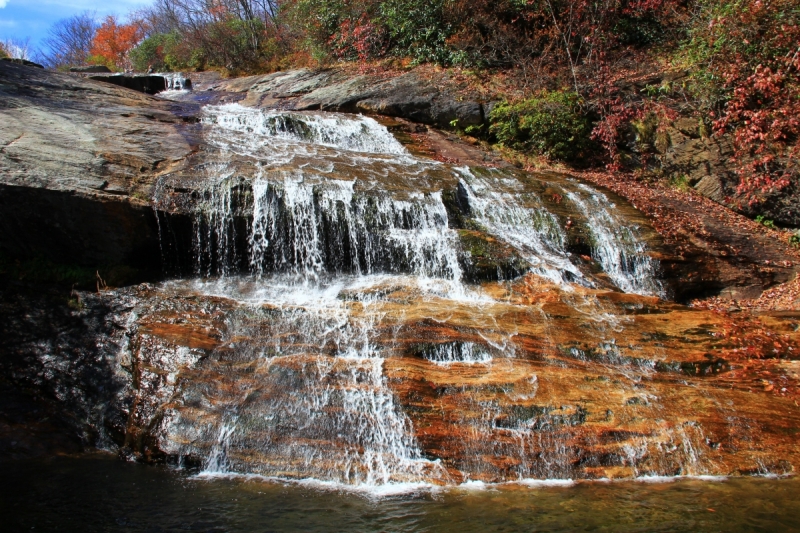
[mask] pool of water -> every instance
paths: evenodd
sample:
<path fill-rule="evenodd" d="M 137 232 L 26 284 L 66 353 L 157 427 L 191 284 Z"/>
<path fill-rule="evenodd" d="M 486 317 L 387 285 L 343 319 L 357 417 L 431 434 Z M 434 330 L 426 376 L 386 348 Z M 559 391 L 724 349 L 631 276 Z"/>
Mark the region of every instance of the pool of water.
<path fill-rule="evenodd" d="M 511 532 L 610 531 L 643 532 L 678 531 L 709 532 L 800 531 L 800 482 L 795 478 L 772 479 L 746 478 L 715 480 L 682 479 L 670 482 L 592 482 L 563 486 L 516 486 L 425 489 L 387 496 L 305 484 L 290 484 L 253 478 L 201 479 L 186 471 L 123 462 L 113 457 L 97 455 L 1 463 L 0 508 L 2 531 L 237 532 L 323 531 L 406 532 Z"/>

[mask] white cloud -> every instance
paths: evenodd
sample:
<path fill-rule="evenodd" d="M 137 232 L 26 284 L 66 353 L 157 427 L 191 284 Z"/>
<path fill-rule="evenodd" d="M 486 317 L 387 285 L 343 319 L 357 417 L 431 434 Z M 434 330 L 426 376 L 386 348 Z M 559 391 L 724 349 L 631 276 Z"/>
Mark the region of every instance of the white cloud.
<path fill-rule="evenodd" d="M 0 9 L 6 7 L 8 0 L 0 0 Z"/>

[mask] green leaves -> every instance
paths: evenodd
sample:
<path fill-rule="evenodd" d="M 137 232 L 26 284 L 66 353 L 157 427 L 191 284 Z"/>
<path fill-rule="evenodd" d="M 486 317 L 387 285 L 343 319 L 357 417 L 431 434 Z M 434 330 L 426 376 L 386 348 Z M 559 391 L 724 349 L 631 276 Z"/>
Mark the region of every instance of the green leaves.
<path fill-rule="evenodd" d="M 585 158 L 591 146 L 590 136 L 592 128 L 591 120 L 581 110 L 581 100 L 575 93 L 567 91 L 545 91 L 536 97 L 513 104 L 505 102 L 495 107 L 490 114 L 490 132 L 500 144 L 518 150 L 530 152 L 556 160 L 573 161 Z"/>
<path fill-rule="evenodd" d="M 451 29 L 444 19 L 443 12 L 444 0 L 385 0 L 379 3 L 378 14 L 379 23 L 385 26 L 392 41 L 393 52 L 397 55 L 408 56 L 418 63 L 431 61 L 446 64 L 450 63 L 450 56 L 451 52 L 446 42 L 451 33 Z"/>

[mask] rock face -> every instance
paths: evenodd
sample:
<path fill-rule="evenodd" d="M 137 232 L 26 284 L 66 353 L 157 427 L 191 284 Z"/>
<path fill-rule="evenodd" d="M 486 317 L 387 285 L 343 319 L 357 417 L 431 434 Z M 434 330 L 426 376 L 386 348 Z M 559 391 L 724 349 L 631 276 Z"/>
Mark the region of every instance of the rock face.
<path fill-rule="evenodd" d="M 151 273 L 161 271 L 157 222 L 150 204 L 152 185 L 158 175 L 179 163 L 197 147 L 194 120 L 195 107 L 157 100 L 140 93 L 92 81 L 3 62 L 0 66 L 0 115 L 0 204 L 1 249 L 7 256 L 24 259 L 41 256 L 58 263 L 100 268 L 123 263 Z"/>
<path fill-rule="evenodd" d="M 359 112 L 404 118 L 414 122 L 442 127 L 452 127 L 453 123 L 463 128 L 484 123 L 486 116 L 482 103 L 473 101 L 460 101 L 455 97 L 437 89 L 413 73 L 388 78 L 370 75 L 350 76 L 337 69 L 319 71 L 297 70 L 222 82 L 214 86 L 215 90 L 248 92 L 243 104 L 264 107 L 278 107 L 284 109 L 334 111 L 352 113 Z"/>
<path fill-rule="evenodd" d="M 0 60 L 20 65 L 37 68 L 44 69 L 44 66 L 34 62 L 28 60 L 17 58 L 2 58 Z"/>
<path fill-rule="evenodd" d="M 80 73 L 110 73 L 112 72 L 109 68 L 104 65 L 87 65 L 89 66 L 71 67 L 69 72 Z"/>
<path fill-rule="evenodd" d="M 680 118 L 666 131 L 664 144 L 661 148 L 663 169 L 674 178 L 682 178 L 699 193 L 715 201 L 747 216 L 753 218 L 760 215 L 781 225 L 792 227 L 800 227 L 800 195 L 794 185 L 780 191 L 759 194 L 759 201 L 751 204 L 750 199 L 736 191 L 740 181 L 730 161 L 734 152 L 731 138 L 727 136 L 710 136 L 701 134 L 702 128 L 697 120 L 688 118 Z"/>
<path fill-rule="evenodd" d="M 298 478 L 312 476 L 346 483 L 420 481 L 448 484 L 474 480 L 494 482 L 531 478 L 597 479 L 655 475 L 731 475 L 793 472 L 800 460 L 800 448 L 793 434 L 800 421 L 796 400 L 800 391 L 800 367 L 792 354 L 799 346 L 794 317 L 728 315 L 660 303 L 656 299 L 608 292 L 560 293 L 558 289 L 529 275 L 509 285 L 489 284 L 483 288 L 496 298 L 491 305 L 418 298 L 401 284 L 372 287 L 377 298 L 369 306 L 344 292 L 325 307 L 252 305 L 202 293 L 184 283 L 165 288 L 144 287 L 107 294 L 105 300 L 135 302 L 128 328 L 129 345 L 119 361 L 135 379 L 123 445 L 125 455 L 152 461 L 180 461 L 207 469 Z M 370 323 L 369 344 L 350 354 L 341 353 L 348 332 L 328 329 L 347 315 L 350 324 Z M 586 313 L 603 313 L 604 319 L 586 323 Z M 372 359 L 363 349 L 382 354 Z M 88 318 L 96 311 L 75 313 Z"/>
<path fill-rule="evenodd" d="M 132 76 L 120 74 L 114 74 L 107 76 L 91 76 L 90 78 L 97 81 L 101 81 L 109 83 L 148 94 L 154 95 L 167 89 L 167 82 L 163 76 L 145 75 L 138 75 Z"/>
<path fill-rule="evenodd" d="M 203 139 L 204 126 L 197 124 L 199 108 L 194 102 L 170 102 L 84 79 L 33 69 L 4 62 L 2 68 L 3 120 L 0 126 L 0 179 L 2 211 L 0 224 L 4 229 L 0 247 L 7 256 L 24 259 L 41 256 L 58 263 L 101 269 L 122 264 L 152 273 L 161 271 L 162 253 L 158 238 L 159 222 L 149 203 L 160 175 L 190 176 L 217 159 L 216 150 Z M 198 91 L 181 97 L 203 102 L 234 101 L 293 109 L 380 110 L 388 114 L 411 115 L 424 122 L 447 122 L 452 115 L 440 110 L 466 108 L 410 74 L 382 81 L 370 76 L 345 77 L 339 70 L 319 72 L 299 71 L 232 80 L 199 77 Z M 707 219 L 706 233 L 691 236 L 663 251 L 655 241 L 652 248 L 658 251 L 665 277 L 673 287 L 672 294 L 680 300 L 717 293 L 736 298 L 756 295 L 770 285 L 791 279 L 795 269 L 782 266 L 787 259 L 772 244 L 740 234 L 698 211 L 691 215 Z M 472 165 L 497 164 L 495 159 L 468 145 L 455 143 L 434 132 L 425 132 L 421 133 L 433 142 L 434 151 Z M 172 227 L 179 228 L 176 239 L 191 247 L 191 222 L 174 219 Z M 400 121 L 391 127 L 419 136 L 418 127 Z M 177 183 L 176 187 L 191 196 L 192 188 Z M 679 208 L 691 214 L 693 205 L 683 203 Z M 458 120 L 473 120 L 459 111 Z"/>

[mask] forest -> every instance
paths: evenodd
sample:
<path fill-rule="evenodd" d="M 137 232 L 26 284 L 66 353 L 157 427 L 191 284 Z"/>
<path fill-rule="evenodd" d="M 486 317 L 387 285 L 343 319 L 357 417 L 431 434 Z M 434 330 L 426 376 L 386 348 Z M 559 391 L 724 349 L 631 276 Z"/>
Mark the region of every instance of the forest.
<path fill-rule="evenodd" d="M 702 136 L 727 135 L 735 148 L 730 163 L 739 177 L 737 195 L 754 204 L 764 195 L 793 186 L 800 175 L 798 166 L 800 121 L 800 6 L 792 0 L 192 0 L 155 0 L 152 6 L 129 14 L 124 20 L 113 16 L 99 21 L 89 11 L 55 23 L 37 59 L 51 68 L 63 69 L 82 64 L 103 64 L 115 71 L 187 71 L 218 70 L 226 76 L 249 75 L 299 67 L 323 68 L 338 64 L 352 65 L 363 71 L 410 69 L 423 65 L 456 70 L 477 86 L 491 86 L 490 95 L 501 102 L 493 108 L 488 129 L 469 127 L 465 133 L 548 161 L 615 170 L 645 168 L 667 125 L 679 117 L 694 119 Z M 638 145 L 635 163 L 620 150 L 624 143 Z M 634 83 L 654 72 L 662 73 L 651 83 Z"/>

